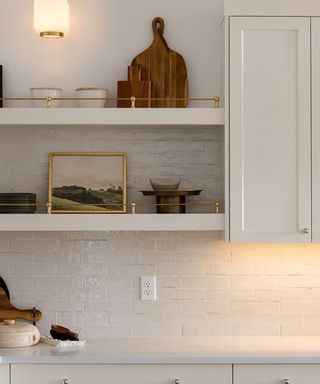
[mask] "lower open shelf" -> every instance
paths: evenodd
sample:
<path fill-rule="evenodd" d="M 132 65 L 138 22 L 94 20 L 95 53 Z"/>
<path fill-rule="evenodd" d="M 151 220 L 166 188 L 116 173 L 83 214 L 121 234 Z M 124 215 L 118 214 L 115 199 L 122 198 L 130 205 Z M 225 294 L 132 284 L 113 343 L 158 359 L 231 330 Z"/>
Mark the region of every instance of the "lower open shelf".
<path fill-rule="evenodd" d="M 0 214 L 0 231 L 223 231 L 225 228 L 225 214 L 54 214 L 50 215 L 46 214 Z"/>

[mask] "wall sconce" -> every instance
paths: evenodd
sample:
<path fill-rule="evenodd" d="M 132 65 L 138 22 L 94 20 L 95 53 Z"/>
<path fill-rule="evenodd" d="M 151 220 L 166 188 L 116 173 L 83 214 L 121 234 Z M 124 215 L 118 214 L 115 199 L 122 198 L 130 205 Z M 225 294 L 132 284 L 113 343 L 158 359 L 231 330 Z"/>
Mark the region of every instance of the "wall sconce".
<path fill-rule="evenodd" d="M 53 39 L 62 38 L 69 32 L 70 22 L 70 11 L 69 7 L 68 0 L 34 0 L 34 27 L 36 31 L 40 34 L 40 37 Z"/>

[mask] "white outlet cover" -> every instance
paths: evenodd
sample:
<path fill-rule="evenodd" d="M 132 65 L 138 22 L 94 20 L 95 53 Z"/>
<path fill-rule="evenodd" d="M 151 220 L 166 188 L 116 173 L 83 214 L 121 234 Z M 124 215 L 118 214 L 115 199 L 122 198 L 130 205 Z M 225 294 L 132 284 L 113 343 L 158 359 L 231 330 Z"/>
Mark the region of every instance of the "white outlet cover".
<path fill-rule="evenodd" d="M 142 301 L 156 301 L 156 276 L 142 276 L 140 279 L 140 296 Z"/>

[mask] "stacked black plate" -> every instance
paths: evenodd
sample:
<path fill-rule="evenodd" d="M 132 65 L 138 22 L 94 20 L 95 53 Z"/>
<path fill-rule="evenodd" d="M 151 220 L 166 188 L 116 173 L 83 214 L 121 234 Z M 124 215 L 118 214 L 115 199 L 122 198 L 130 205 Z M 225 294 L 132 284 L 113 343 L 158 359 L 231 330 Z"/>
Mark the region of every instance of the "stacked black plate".
<path fill-rule="evenodd" d="M 36 194 L 32 193 L 0 193 L 0 213 L 5 214 L 30 214 L 35 213 L 36 209 Z"/>

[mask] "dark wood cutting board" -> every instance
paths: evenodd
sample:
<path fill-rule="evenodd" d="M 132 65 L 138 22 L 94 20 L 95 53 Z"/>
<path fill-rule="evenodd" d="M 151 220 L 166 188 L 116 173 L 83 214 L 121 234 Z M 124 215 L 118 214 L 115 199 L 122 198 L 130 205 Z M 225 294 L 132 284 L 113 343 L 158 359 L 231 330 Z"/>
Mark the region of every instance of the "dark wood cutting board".
<path fill-rule="evenodd" d="M 135 100 L 135 108 L 146 108 L 151 107 L 151 98 L 152 94 L 151 90 L 152 84 L 150 81 L 142 81 L 141 78 L 142 66 L 128 66 L 128 81 L 118 81 L 117 99 L 118 97 L 117 106 L 119 108 L 131 108 L 131 100 L 118 100 L 122 98 L 130 99 L 132 97 L 145 99 L 147 100 Z"/>
<path fill-rule="evenodd" d="M 132 62 L 133 66 L 138 65 L 142 66 L 141 80 L 145 80 L 152 81 L 152 98 L 188 98 L 188 82 L 186 65 L 182 56 L 178 53 L 170 49 L 163 36 L 164 28 L 164 20 L 157 16 L 152 23 L 154 39 L 150 47 L 135 57 Z M 176 100 L 162 100 L 160 101 L 152 101 L 152 107 L 164 108 L 186 107 L 189 101 L 185 100 L 180 101 Z"/>

